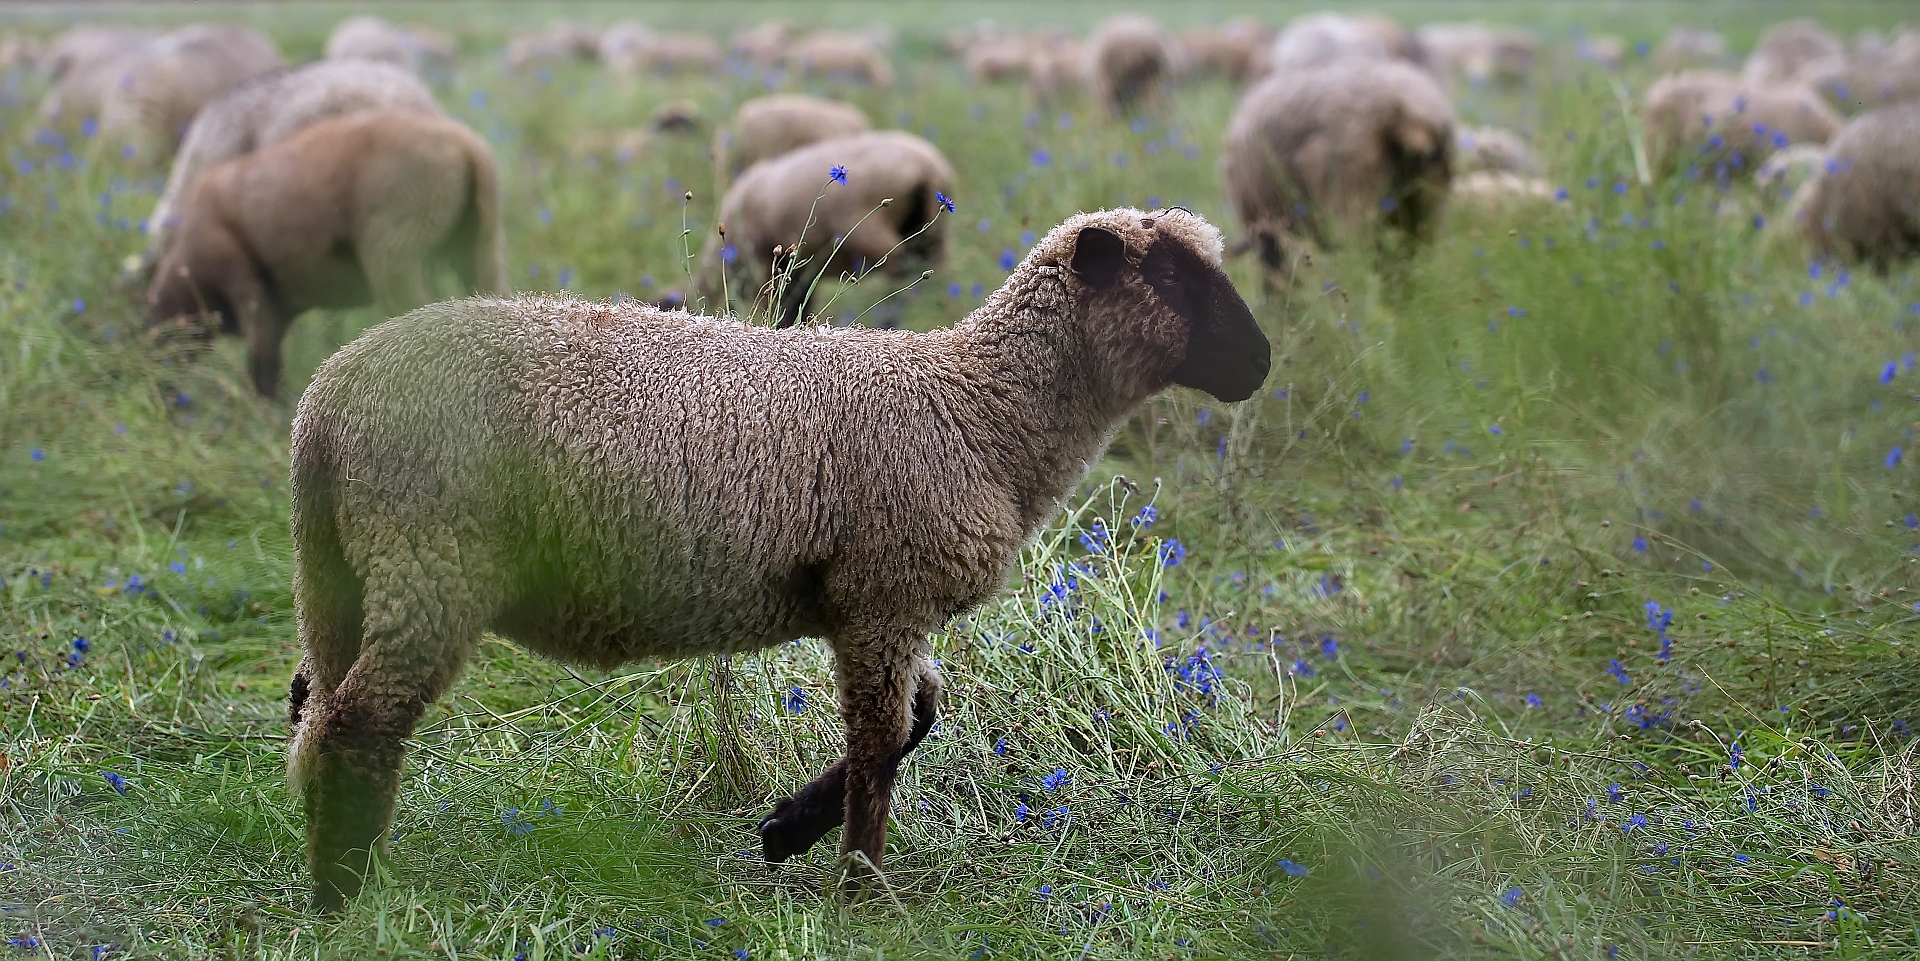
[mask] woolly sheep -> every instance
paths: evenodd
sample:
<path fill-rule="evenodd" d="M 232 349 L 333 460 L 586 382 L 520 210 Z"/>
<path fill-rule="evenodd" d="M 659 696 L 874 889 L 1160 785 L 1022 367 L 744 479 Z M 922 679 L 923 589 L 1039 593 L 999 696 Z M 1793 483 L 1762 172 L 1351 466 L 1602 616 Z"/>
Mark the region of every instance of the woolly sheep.
<path fill-rule="evenodd" d="M 1417 29 L 1415 36 L 1416 59 L 1436 75 L 1443 78 L 1462 77 L 1474 84 L 1490 83 L 1515 84 L 1523 81 L 1531 74 L 1538 59 L 1539 42 L 1530 35 L 1516 30 L 1490 27 L 1482 24 L 1430 24 Z"/>
<path fill-rule="evenodd" d="M 1582 62 L 1594 64 L 1607 71 L 1618 71 L 1624 62 L 1627 48 L 1625 40 L 1617 35 L 1597 35 L 1588 37 L 1575 43 L 1574 52 L 1576 59 Z"/>
<path fill-rule="evenodd" d="M 1671 29 L 1654 52 L 1654 62 L 1664 72 L 1675 72 L 1685 69 L 1717 66 L 1726 61 L 1729 51 L 1724 37 L 1715 31 L 1683 25 Z"/>
<path fill-rule="evenodd" d="M 171 156 L 187 126 L 205 105 L 260 74 L 283 67 L 285 62 L 273 41 L 251 28 L 219 24 L 190 25 L 162 36 L 147 49 L 148 55 L 129 65 L 120 79 L 106 90 L 100 108 L 101 131 L 133 147 L 139 156 L 152 160 L 164 160 Z"/>
<path fill-rule="evenodd" d="M 287 327 L 308 307 L 350 307 L 373 301 L 391 317 L 432 300 L 433 260 L 448 259 L 467 290 L 506 292 L 498 174 L 487 143 L 451 118 L 417 111 L 362 111 L 314 123 L 278 141 L 208 170 L 182 204 L 178 234 L 162 255 L 146 298 L 149 324 L 171 326 L 208 312 L 219 314 L 222 329 L 247 338 L 251 379 L 262 397 L 275 395 L 281 369 L 280 346 Z"/>
<path fill-rule="evenodd" d="M 1412 241 L 1423 238 L 1443 202 L 1450 182 L 1455 119 L 1451 105 L 1430 74 L 1405 61 L 1348 58 L 1314 70 L 1274 74 L 1248 91 L 1236 108 L 1228 126 L 1221 167 L 1228 194 L 1264 265 L 1282 268 L 1303 236 L 1329 248 L 1355 227 L 1377 220 Z"/>
<path fill-rule="evenodd" d="M 324 56 L 331 60 L 364 60 L 388 63 L 422 76 L 444 76 L 451 70 L 456 50 L 450 38 L 426 28 L 397 26 L 380 17 L 363 14 L 348 18 L 337 25 L 329 36 L 324 49 Z"/>
<path fill-rule="evenodd" d="M 148 55 L 148 49 L 158 38 L 151 32 L 117 24 L 76 26 L 52 38 L 40 57 L 40 65 L 52 86 L 42 103 L 41 118 L 43 122 L 56 122 L 64 119 L 76 122 L 90 116 L 97 117 L 107 88 L 118 82 L 129 66 Z"/>
<path fill-rule="evenodd" d="M 1756 168 L 1773 151 L 1792 143 L 1824 143 L 1840 128 L 1841 118 L 1817 93 L 1802 85 L 1790 84 L 1755 87 L 1729 75 L 1694 70 L 1662 78 L 1649 88 L 1642 108 L 1650 163 L 1656 172 L 1669 174 L 1691 160 L 1705 167 L 1725 167 L 1721 174 L 1744 174 Z"/>
<path fill-rule="evenodd" d="M 1455 170 L 1461 173 L 1488 171 L 1534 176 L 1541 172 L 1540 164 L 1529 146 L 1517 135 L 1504 129 L 1488 127 L 1468 127 L 1459 129 L 1455 139 Z"/>
<path fill-rule="evenodd" d="M 1764 32 L 1743 68 L 1742 79 L 1752 87 L 1791 83 L 1803 84 L 1819 89 L 1844 77 L 1847 67 L 1847 49 L 1841 40 L 1810 19 L 1797 19 L 1776 24 Z"/>
<path fill-rule="evenodd" d="M 1237 84 L 1247 82 L 1270 71 L 1274 32 L 1264 24 L 1250 18 L 1238 18 L 1218 27 L 1202 27 L 1189 30 L 1179 36 L 1178 41 L 1183 60 L 1190 70 L 1222 76 Z"/>
<path fill-rule="evenodd" d="M 881 88 L 891 87 L 894 75 L 889 59 L 882 45 L 872 35 L 819 30 L 793 42 L 784 54 L 785 63 L 805 76 L 818 76 L 836 80 L 858 82 Z"/>
<path fill-rule="evenodd" d="M 853 136 L 868 132 L 872 127 L 866 115 L 855 105 L 802 94 L 775 94 L 749 100 L 740 106 L 729 125 L 717 136 L 714 151 L 718 168 L 729 177 L 756 163 L 820 141 Z"/>
<path fill-rule="evenodd" d="M 1113 113 L 1130 113 L 1147 100 L 1174 74 L 1178 60 L 1177 52 L 1161 26 L 1154 20 L 1136 14 L 1124 14 L 1102 21 L 1082 48 L 1083 70 L 1089 85 L 1100 101 Z"/>
<path fill-rule="evenodd" d="M 294 69 L 259 77 L 207 105 L 195 119 L 172 165 L 165 188 L 147 221 L 147 245 L 133 274 L 143 284 L 172 237 L 175 218 L 187 192 L 214 166 L 280 140 L 316 122 L 346 113 L 377 109 L 408 110 L 434 114 L 442 113 L 431 91 L 415 74 L 387 62 L 351 60 L 321 60 Z"/>
<path fill-rule="evenodd" d="M 1542 179 L 1499 170 L 1481 170 L 1466 174 L 1453 182 L 1450 191 L 1450 210 L 1480 210 L 1506 212 L 1522 207 L 1544 208 L 1553 204 L 1555 192 L 1551 184 Z"/>
<path fill-rule="evenodd" d="M 1274 40 L 1270 56 L 1270 68 L 1273 73 L 1319 68 L 1347 58 L 1388 59 L 1392 55 L 1376 30 L 1356 19 L 1341 14 L 1326 12 L 1302 16 L 1292 21 Z"/>
<path fill-rule="evenodd" d="M 614 23 L 599 34 L 596 49 L 597 58 L 615 74 L 631 74 L 639 72 L 643 65 L 644 49 L 656 36 L 651 28 L 640 22 L 629 20 Z"/>
<path fill-rule="evenodd" d="M 1084 52 L 1082 43 L 1076 38 L 1068 36 L 1047 36 L 1034 43 L 1030 55 L 1028 71 L 1028 91 L 1036 101 L 1043 104 L 1058 102 L 1083 85 L 1085 80 L 1083 72 Z"/>
<path fill-rule="evenodd" d="M 801 853 L 845 820 L 841 848 L 880 870 L 897 767 L 934 725 L 942 688 L 927 636 L 1000 592 L 1019 554 L 1101 455 L 1113 431 L 1150 396 L 1178 384 L 1232 403 L 1256 393 L 1270 368 L 1270 345 L 1220 266 L 1220 234 L 1197 216 L 1124 209 L 1076 215 L 1048 233 L 987 303 L 952 328 L 921 334 L 860 328 L 775 330 L 642 306 L 542 297 L 438 303 L 373 329 L 323 363 L 300 402 L 291 438 L 295 606 L 304 654 L 290 688 L 290 787 L 304 808 L 315 907 L 331 911 L 355 894 L 391 817 L 408 736 L 487 630 L 560 660 L 608 668 L 638 659 L 747 651 L 813 635 L 832 647 L 847 754 L 772 810 L 756 829 L 769 862 Z M 856 869 L 849 894 L 871 881 Z"/>
<path fill-rule="evenodd" d="M 600 58 L 615 74 L 630 75 L 645 71 L 666 75 L 688 72 L 715 72 L 721 65 L 723 57 L 719 44 L 710 38 L 698 35 L 656 33 L 637 23 L 627 22 L 616 26 L 601 36 L 598 48 Z"/>
<path fill-rule="evenodd" d="M 0 35 L 0 72 L 8 72 L 20 69 L 33 67 L 41 61 L 44 51 L 39 40 L 32 36 L 17 34 L 10 31 Z"/>
<path fill-rule="evenodd" d="M 1816 252 L 1866 262 L 1884 274 L 1894 262 L 1920 255 L 1920 104 L 1906 103 L 1870 111 L 1851 120 L 1828 144 L 1825 165 L 1800 191 L 1794 209 L 1795 222 Z"/>
<path fill-rule="evenodd" d="M 1884 40 L 1877 49 L 1856 49 L 1848 74 L 1844 100 L 1851 101 L 1850 106 L 1869 108 L 1920 99 L 1920 29 L 1909 28 L 1898 32 L 1891 40 Z"/>
<path fill-rule="evenodd" d="M 942 217 L 940 196 L 953 194 L 955 173 L 938 149 L 919 137 L 895 130 L 822 141 L 749 167 L 724 194 L 717 217 L 727 235 L 709 237 L 701 258 L 702 294 L 717 306 L 724 294 L 752 304 L 761 290 L 792 266 L 783 291 L 770 301 L 777 326 L 787 326 L 808 315 L 816 280 L 884 265 L 891 276 L 914 276 L 946 255 L 949 218 Z M 846 183 L 829 183 L 830 170 L 844 166 Z M 794 263 L 795 246 L 803 263 Z"/>
<path fill-rule="evenodd" d="M 777 21 L 764 21 L 734 36 L 730 44 L 730 50 L 734 55 L 761 66 L 770 66 L 780 62 L 792 37 L 791 29 L 785 24 Z"/>
<path fill-rule="evenodd" d="M 540 30 L 517 34 L 510 39 L 504 53 L 508 69 L 519 70 L 538 65 L 549 65 L 560 62 L 593 60 L 598 56 L 599 36 L 590 28 L 575 23 L 555 22 Z"/>
<path fill-rule="evenodd" d="M 1028 75 L 1033 47 L 1033 39 L 1017 34 L 998 34 L 976 39 L 961 54 L 964 70 L 974 83 L 988 83 L 1023 79 Z"/>

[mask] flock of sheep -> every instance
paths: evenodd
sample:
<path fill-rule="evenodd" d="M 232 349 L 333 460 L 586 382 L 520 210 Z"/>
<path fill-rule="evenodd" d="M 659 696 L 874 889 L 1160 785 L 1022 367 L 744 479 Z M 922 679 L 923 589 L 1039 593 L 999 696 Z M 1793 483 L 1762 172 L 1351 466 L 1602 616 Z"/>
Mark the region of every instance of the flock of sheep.
<path fill-rule="evenodd" d="M 956 172 L 935 145 L 904 131 L 876 131 L 856 106 L 800 94 L 747 101 L 715 138 L 715 171 L 725 189 L 697 282 L 708 305 L 765 303 L 776 324 L 560 296 L 508 298 L 498 169 L 488 143 L 442 112 L 427 81 L 452 67 L 453 43 L 432 31 L 357 16 L 335 30 L 322 61 L 288 69 L 273 42 L 248 28 L 195 26 L 159 36 L 122 28 L 78 28 L 44 47 L 11 39 L 0 57 L 38 57 L 52 77 L 45 122 L 96 123 L 137 157 L 174 157 L 144 253 L 132 267 L 154 325 L 205 334 L 207 317 L 246 338 L 255 388 L 274 394 L 285 327 L 306 308 L 374 303 L 392 317 L 324 362 L 301 400 L 291 433 L 295 592 L 303 657 L 292 684 L 290 777 L 305 809 L 316 906 L 334 910 L 355 893 L 392 815 L 406 739 L 487 629 L 554 657 L 595 665 L 746 650 L 813 635 L 833 645 L 848 752 L 757 826 L 769 861 L 805 850 L 838 825 L 855 875 L 880 868 L 894 772 L 932 726 L 941 691 L 927 636 L 1001 589 L 1019 552 L 1103 452 L 1108 435 L 1151 395 L 1178 384 L 1232 403 L 1255 394 L 1269 370 L 1269 343 L 1223 269 L 1220 231 L 1184 209 L 1080 213 L 1045 234 L 983 306 L 951 328 L 925 333 L 804 325 L 819 278 L 882 268 L 910 276 L 942 260 Z M 1210 72 L 1244 87 L 1227 129 L 1221 173 L 1248 248 L 1278 271 L 1304 251 L 1370 236 L 1383 245 L 1418 243 L 1450 200 L 1552 202 L 1538 159 L 1517 133 L 1458 125 L 1449 91 L 1457 84 L 1522 84 L 1550 53 L 1526 33 L 1468 24 L 1404 29 L 1384 17 L 1317 14 L 1275 31 L 1249 20 L 1173 36 L 1143 16 L 1114 16 L 1086 36 L 970 29 L 947 44 L 977 83 L 1025 82 L 1042 102 L 1081 88 L 1117 115 L 1146 108 L 1183 77 Z M 1861 38 L 1851 50 L 1808 21 L 1770 29 L 1739 74 L 1711 72 L 1729 56 L 1717 34 L 1677 29 L 1652 55 L 1675 72 L 1649 89 L 1642 110 L 1649 168 L 1719 178 L 1802 170 L 1796 220 L 1819 251 L 1885 264 L 1920 248 L 1920 103 L 1920 33 Z M 886 31 L 794 33 L 765 23 L 720 44 L 626 22 L 598 32 L 565 24 L 511 38 L 508 69 L 595 58 L 615 72 L 715 71 L 732 62 L 881 86 L 894 82 Z M 450 263 L 462 292 L 499 296 L 440 302 L 433 265 Z M 1626 56 L 1624 42 L 1594 37 L 1577 54 L 1608 67 Z M 661 131 L 688 127 L 687 110 L 656 114 Z"/>

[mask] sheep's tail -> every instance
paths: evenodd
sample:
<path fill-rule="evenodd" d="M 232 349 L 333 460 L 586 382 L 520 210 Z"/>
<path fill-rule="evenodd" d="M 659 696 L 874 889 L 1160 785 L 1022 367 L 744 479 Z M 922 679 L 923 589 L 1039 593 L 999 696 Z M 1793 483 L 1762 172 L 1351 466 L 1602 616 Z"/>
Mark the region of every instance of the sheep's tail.
<path fill-rule="evenodd" d="M 470 151 L 470 177 L 475 225 L 473 249 L 473 264 L 474 292 L 503 295 L 511 293 L 507 277 L 505 240 L 502 216 L 502 189 L 496 163 L 487 145 L 476 135 Z"/>

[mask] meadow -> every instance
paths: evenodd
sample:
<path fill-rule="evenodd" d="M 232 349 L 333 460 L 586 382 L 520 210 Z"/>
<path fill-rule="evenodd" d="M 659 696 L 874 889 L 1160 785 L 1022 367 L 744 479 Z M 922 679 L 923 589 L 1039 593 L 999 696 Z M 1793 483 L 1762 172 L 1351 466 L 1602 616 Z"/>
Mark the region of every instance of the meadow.
<path fill-rule="evenodd" d="M 1532 2 L 1377 4 L 1404 23 L 1476 18 L 1534 28 L 1556 51 L 1520 89 L 1457 89 L 1460 118 L 1522 131 L 1562 192 L 1552 203 L 1454 214 L 1390 284 L 1364 252 L 1316 256 L 1291 286 L 1264 282 L 1251 256 L 1228 265 L 1274 343 L 1274 374 L 1253 401 L 1227 406 L 1174 390 L 1130 423 L 998 600 L 934 638 L 947 680 L 946 712 L 897 788 L 886 893 L 850 908 L 828 894 L 835 844 L 769 868 L 750 829 L 763 812 L 840 752 L 828 652 L 811 640 L 747 656 L 593 672 L 542 661 L 492 637 L 421 726 L 377 880 L 338 918 L 308 915 L 301 815 L 283 785 L 287 684 L 295 661 L 286 488 L 291 400 L 322 358 L 380 319 L 371 310 L 308 314 L 291 334 L 284 400 L 257 400 L 235 341 L 199 359 L 170 354 L 145 337 L 137 296 L 113 284 L 165 174 L 80 135 L 36 132 L 41 79 L 19 71 L 0 83 L 0 854 L 0 956 L 62 958 L 1543 958 L 1774 958 L 1920 955 L 1919 623 L 1920 274 L 1812 262 L 1777 221 L 1780 204 L 1743 184 L 1638 175 L 1634 103 L 1657 74 L 1640 53 L 1611 75 L 1567 53 L 1582 30 L 1656 42 L 1674 22 L 1708 24 L 1742 50 L 1772 21 L 1812 14 L 1843 36 L 1912 11 L 1879 3 Z M 1237 237 L 1216 170 L 1234 90 L 1223 80 L 1189 82 L 1137 119 L 1111 119 L 1084 99 L 1038 107 L 1018 85 L 977 87 L 937 48 L 942 31 L 982 18 L 1091 27 L 1106 4 L 385 4 L 380 12 L 455 32 L 463 57 L 435 93 L 493 145 L 505 175 L 510 266 L 517 290 L 647 298 L 684 283 L 715 208 L 707 137 L 657 137 L 635 152 L 582 147 L 685 98 L 714 123 L 768 86 L 753 74 L 618 80 L 590 63 L 509 74 L 498 56 L 507 32 L 562 16 L 729 33 L 760 19 L 898 28 L 893 90 L 780 83 L 841 96 L 938 144 L 959 174 L 950 264 L 860 319 L 927 329 L 976 307 L 1036 236 L 1079 209 L 1184 204 Z M 236 18 L 269 30 L 295 61 L 316 55 L 345 4 L 0 9 L 0 27 L 50 33 L 81 15 L 163 23 Z M 1250 12 L 1281 24 L 1303 4 L 1139 4 L 1174 27 Z M 890 291 L 851 288 L 828 312 L 848 322 Z"/>

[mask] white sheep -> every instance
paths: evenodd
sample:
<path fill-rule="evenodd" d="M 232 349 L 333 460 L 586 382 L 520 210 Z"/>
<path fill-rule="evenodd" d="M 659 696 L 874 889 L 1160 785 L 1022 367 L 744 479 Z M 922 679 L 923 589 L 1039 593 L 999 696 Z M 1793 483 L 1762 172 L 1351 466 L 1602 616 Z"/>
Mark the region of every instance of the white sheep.
<path fill-rule="evenodd" d="M 1841 127 L 1841 118 L 1813 89 L 1799 84 L 1753 85 L 1739 78 L 1705 71 L 1690 71 L 1664 77 L 1648 89 L 1642 111 L 1651 168 L 1664 175 L 1693 162 L 1724 176 L 1745 175 L 1759 166 L 1774 151 L 1795 143 L 1824 143 Z"/>
<path fill-rule="evenodd" d="M 892 86 L 894 73 L 884 45 L 879 37 L 869 33 L 852 33 L 820 29 L 792 42 L 784 52 L 783 57 L 788 66 L 807 76 L 886 88 Z"/>
<path fill-rule="evenodd" d="M 401 27 L 377 16 L 362 14 L 344 20 L 330 33 L 324 49 L 325 58 L 333 60 L 366 60 L 388 63 L 422 76 L 444 77 L 450 72 L 457 51 L 454 42 L 444 35 L 423 27 Z"/>
<path fill-rule="evenodd" d="M 1679 24 L 1671 29 L 1653 53 L 1654 63 L 1665 72 L 1675 72 L 1686 69 L 1714 67 L 1722 65 L 1728 59 L 1729 49 L 1723 36 L 1716 31 Z"/>
<path fill-rule="evenodd" d="M 871 124 L 864 112 L 853 104 L 802 94 L 774 94 L 749 100 L 739 107 L 729 124 L 716 135 L 714 154 L 723 183 L 742 170 L 754 164 L 823 140 L 853 136 L 871 131 Z"/>
<path fill-rule="evenodd" d="M 199 24 L 181 28 L 160 37 L 106 92 L 100 108 L 100 130 L 135 148 L 138 155 L 150 161 L 163 161 L 172 155 L 187 127 L 204 105 L 257 76 L 285 65 L 276 43 L 252 28 L 221 24 Z"/>
<path fill-rule="evenodd" d="M 1500 172 L 1529 176 L 1539 175 L 1541 166 L 1528 144 L 1516 134 L 1505 129 L 1490 127 L 1462 127 L 1456 135 L 1454 168 L 1457 173 Z"/>
<path fill-rule="evenodd" d="M 928 333 L 813 327 L 781 331 L 653 308 L 542 297 L 438 303 L 373 329 L 323 363 L 300 402 L 291 437 L 295 604 L 304 655 L 290 688 L 290 785 L 304 809 L 316 908 L 332 911 L 356 893 L 391 818 L 407 740 L 427 706 L 447 690 L 486 630 L 555 658 L 607 668 L 638 659 L 748 651 L 811 635 L 833 647 L 847 755 L 771 811 L 757 830 L 771 862 L 805 850 L 844 820 L 841 848 L 880 869 L 896 769 L 934 724 L 942 687 L 927 636 L 1001 592 L 1019 553 L 1101 455 L 1112 432 L 1151 395 L 1179 384 L 1231 403 L 1255 394 L 1269 370 L 1269 342 L 1220 266 L 1220 234 L 1195 216 L 1124 209 L 1074 216 L 1048 233 L 986 304 L 954 327 Z"/>
<path fill-rule="evenodd" d="M 1827 156 L 1818 173 L 1799 190 L 1793 209 L 1793 219 L 1810 245 L 1820 254 L 1867 262 L 1883 274 L 1895 263 L 1920 256 L 1920 103 L 1906 103 L 1870 111 L 1850 120 L 1827 145 Z"/>
<path fill-rule="evenodd" d="M 1743 68 L 1742 78 L 1751 88 L 1780 84 L 1802 84 L 1818 89 L 1824 89 L 1834 82 L 1844 80 L 1848 66 L 1847 49 L 1840 39 L 1811 19 L 1797 19 L 1776 24 L 1763 33 Z"/>
<path fill-rule="evenodd" d="M 1134 14 L 1124 14 L 1102 21 L 1082 48 L 1083 70 L 1086 81 L 1099 100 L 1113 113 L 1131 112 L 1153 97 L 1174 75 L 1179 59 L 1178 51 L 1160 24 L 1149 18 Z"/>

